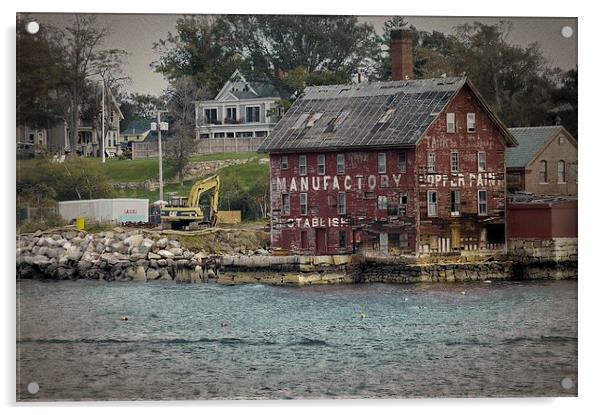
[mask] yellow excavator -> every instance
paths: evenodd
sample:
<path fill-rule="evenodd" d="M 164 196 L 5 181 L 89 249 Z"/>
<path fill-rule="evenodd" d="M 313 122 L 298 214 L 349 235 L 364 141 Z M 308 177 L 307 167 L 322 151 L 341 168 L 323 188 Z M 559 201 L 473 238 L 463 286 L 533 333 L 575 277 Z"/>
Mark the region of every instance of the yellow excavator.
<path fill-rule="evenodd" d="M 190 230 L 195 230 L 201 227 L 212 227 L 216 225 L 218 216 L 218 211 L 220 180 L 218 175 L 214 175 L 198 181 L 192 186 L 188 197 L 173 195 L 167 205 L 161 209 L 161 221 L 163 229 L 181 229 L 186 227 Z M 208 214 L 204 215 L 202 206 L 200 205 L 201 197 L 205 192 L 211 192 L 210 195 Z"/>

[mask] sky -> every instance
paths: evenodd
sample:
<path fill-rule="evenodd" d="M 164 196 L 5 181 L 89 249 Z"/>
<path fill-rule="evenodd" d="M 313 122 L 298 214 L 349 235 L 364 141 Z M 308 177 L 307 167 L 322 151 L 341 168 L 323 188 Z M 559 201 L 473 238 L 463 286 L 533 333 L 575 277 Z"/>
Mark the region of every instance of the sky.
<path fill-rule="evenodd" d="M 159 95 L 167 85 L 166 80 L 159 74 L 153 71 L 149 64 L 158 58 L 153 49 L 154 42 L 165 38 L 169 31 L 174 32 L 176 22 L 180 15 L 158 14 L 101 14 L 99 18 L 100 23 L 112 29 L 103 47 L 124 49 L 130 53 L 124 69 L 132 81 L 125 87 L 128 91 L 146 94 Z M 513 17 L 509 18 L 475 17 L 426 17 L 410 16 L 405 19 L 419 30 L 436 31 L 447 33 L 452 33 L 455 26 L 476 21 L 493 25 L 503 19 L 512 22 L 513 28 L 508 39 L 510 43 L 525 46 L 534 42 L 538 42 L 546 59 L 551 67 L 559 67 L 565 70 L 575 68 L 577 64 L 577 18 L 565 18 Z M 32 15 L 41 24 L 48 23 L 58 26 L 65 26 L 72 18 L 72 14 L 37 14 Z M 390 16 L 358 16 L 360 21 L 371 23 L 377 32 L 381 32 L 383 24 Z M 573 28 L 573 35 L 569 38 L 562 37 L 561 30 L 566 26 Z"/>

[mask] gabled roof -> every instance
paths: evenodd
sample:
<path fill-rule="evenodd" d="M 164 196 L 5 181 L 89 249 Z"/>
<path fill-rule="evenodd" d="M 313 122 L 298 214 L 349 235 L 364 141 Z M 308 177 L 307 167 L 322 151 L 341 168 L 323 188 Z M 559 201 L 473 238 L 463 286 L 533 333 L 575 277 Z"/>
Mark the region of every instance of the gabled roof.
<path fill-rule="evenodd" d="M 239 100 L 263 98 L 279 98 L 280 96 L 276 88 L 272 85 L 268 83 L 252 82 L 248 82 L 242 73 L 238 70 L 236 70 L 218 93 L 214 99 L 218 101 L 223 100 L 228 100 L 229 95 Z"/>
<path fill-rule="evenodd" d="M 260 146 L 258 151 L 276 152 L 281 151 L 323 149 L 344 149 L 352 147 L 368 147 L 411 146 L 416 145 L 431 124 L 463 86 L 467 85 L 473 90 L 478 101 L 500 129 L 509 146 L 514 145 L 515 141 L 509 132 L 492 112 L 472 85 L 465 77 L 427 79 L 308 87 L 287 112 Z"/>
<path fill-rule="evenodd" d="M 151 127 L 150 125 L 153 120 L 145 119 L 135 119 L 130 122 L 125 130 L 120 133 L 123 135 L 130 135 L 141 134 L 149 131 Z"/>
<path fill-rule="evenodd" d="M 518 146 L 507 150 L 506 155 L 506 166 L 510 168 L 523 167 L 529 164 L 532 159 L 540 152 L 547 143 L 561 131 L 567 131 L 561 126 L 557 125 L 553 126 L 527 127 L 513 128 L 509 129 L 518 142 Z M 568 137 L 568 132 L 565 133 Z"/>

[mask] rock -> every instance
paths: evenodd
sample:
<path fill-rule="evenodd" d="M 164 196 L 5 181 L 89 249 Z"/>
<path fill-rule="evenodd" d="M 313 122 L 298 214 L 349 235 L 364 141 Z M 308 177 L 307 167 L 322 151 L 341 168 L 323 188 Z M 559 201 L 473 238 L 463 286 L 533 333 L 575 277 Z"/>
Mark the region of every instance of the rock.
<path fill-rule="evenodd" d="M 49 258 L 56 258 L 58 254 L 58 250 L 53 248 L 49 248 L 46 252 L 47 253 L 45 255 Z"/>
<path fill-rule="evenodd" d="M 163 249 L 166 248 L 169 242 L 167 238 L 160 238 L 155 244 L 159 249 Z"/>
<path fill-rule="evenodd" d="M 165 267 L 169 264 L 168 263 L 166 259 L 159 259 L 161 260 L 157 260 L 157 265 L 160 267 Z"/>
<path fill-rule="evenodd" d="M 41 255 L 37 255 L 32 258 L 31 263 L 35 265 L 41 266 L 50 264 L 50 260 L 45 256 Z"/>
<path fill-rule="evenodd" d="M 169 240 L 169 247 L 172 248 L 180 248 L 181 246 L 180 242 L 176 240 Z"/>
<path fill-rule="evenodd" d="M 82 273 L 92 267 L 92 263 L 90 261 L 83 259 L 78 262 L 78 266 L 77 266 L 80 273 Z"/>
<path fill-rule="evenodd" d="M 42 235 L 42 231 L 41 230 L 37 230 L 37 231 L 33 233 L 33 237 L 38 237 Z"/>
<path fill-rule="evenodd" d="M 73 275 L 76 269 L 70 268 L 59 267 L 55 272 L 58 279 L 62 280 L 66 279 L 70 279 Z"/>
<path fill-rule="evenodd" d="M 175 255 L 171 252 L 167 250 L 159 250 L 157 254 L 163 258 L 173 258 L 174 256 Z"/>
<path fill-rule="evenodd" d="M 266 250 L 261 248 L 257 250 L 256 253 L 260 255 L 269 255 L 269 252 Z"/>
<path fill-rule="evenodd" d="M 160 275 L 159 280 L 162 280 L 171 281 L 172 279 L 171 275 L 170 275 L 168 270 L 164 268 L 161 268 L 159 271 Z"/>
<path fill-rule="evenodd" d="M 158 260 L 162 258 L 161 255 L 150 252 L 148 254 L 148 259 L 151 260 Z"/>
<path fill-rule="evenodd" d="M 135 248 L 139 246 L 144 240 L 144 239 L 143 235 L 137 234 L 139 235 L 132 235 L 128 237 L 123 240 L 123 243 L 131 248 Z"/>
<path fill-rule="evenodd" d="M 68 260 L 75 261 L 79 261 L 80 257 L 81 259 L 82 254 L 81 250 L 78 248 L 72 247 L 72 248 L 66 251 L 66 256 Z"/>
<path fill-rule="evenodd" d="M 194 254 L 190 251 L 187 250 L 183 252 L 183 257 L 188 260 L 192 258 Z"/>
<path fill-rule="evenodd" d="M 134 254 L 130 254 L 129 259 L 134 262 L 135 261 L 141 260 L 145 260 L 146 259 L 146 255 L 141 253 L 132 253 Z"/>
<path fill-rule="evenodd" d="M 161 276 L 160 272 L 158 270 L 151 268 L 149 268 L 146 273 L 147 280 L 156 280 L 160 278 Z"/>
<path fill-rule="evenodd" d="M 210 267 L 207 271 L 207 277 L 210 278 L 215 278 L 216 276 L 215 271 L 211 268 Z"/>
<path fill-rule="evenodd" d="M 152 248 L 154 243 L 151 239 L 145 238 L 137 248 L 138 248 L 139 252 L 146 254 L 150 252 Z"/>
<path fill-rule="evenodd" d="M 135 268 L 135 272 L 133 278 L 133 279 L 137 281 L 142 281 L 146 282 L 146 274 L 145 270 L 143 266 L 138 266 Z"/>
<path fill-rule="evenodd" d="M 205 259 L 209 257 L 209 255 L 205 252 L 202 251 L 195 254 L 194 253 L 193 259 L 199 262 L 201 262 Z"/>
<path fill-rule="evenodd" d="M 173 247 L 169 249 L 169 253 L 170 252 L 175 256 L 181 256 L 183 254 L 183 250 L 181 248 L 177 247 Z"/>

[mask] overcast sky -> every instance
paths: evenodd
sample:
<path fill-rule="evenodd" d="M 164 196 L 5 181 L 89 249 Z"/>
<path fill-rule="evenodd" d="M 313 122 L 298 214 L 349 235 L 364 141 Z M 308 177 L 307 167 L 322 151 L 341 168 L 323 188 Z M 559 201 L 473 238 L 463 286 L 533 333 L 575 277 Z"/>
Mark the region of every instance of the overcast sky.
<path fill-rule="evenodd" d="M 163 77 L 152 70 L 149 64 L 158 58 L 152 48 L 154 42 L 166 36 L 169 31 L 174 31 L 175 23 L 180 15 L 142 14 L 104 14 L 99 16 L 102 24 L 110 26 L 112 30 L 103 47 L 124 49 L 130 53 L 125 69 L 133 81 L 126 88 L 133 92 L 155 94 L 160 94 L 167 84 Z M 497 23 L 501 19 L 511 21 L 513 25 L 513 30 L 509 37 L 509 42 L 525 46 L 533 42 L 538 42 L 551 67 L 556 66 L 566 70 L 577 66 L 577 18 L 547 18 L 527 17 L 523 18 L 437 17 L 406 17 L 407 21 L 419 30 L 438 31 L 445 33 L 451 33 L 456 25 L 478 21 L 489 24 Z M 42 23 L 46 22 L 59 26 L 65 26 L 72 18 L 72 14 L 31 14 Z M 379 33 L 383 24 L 389 17 L 385 16 L 363 16 L 358 19 L 372 24 Z M 573 36 L 567 39 L 560 34 L 563 26 L 573 27 Z"/>

